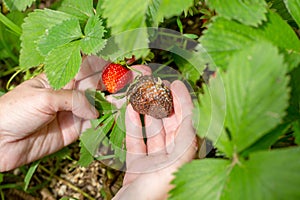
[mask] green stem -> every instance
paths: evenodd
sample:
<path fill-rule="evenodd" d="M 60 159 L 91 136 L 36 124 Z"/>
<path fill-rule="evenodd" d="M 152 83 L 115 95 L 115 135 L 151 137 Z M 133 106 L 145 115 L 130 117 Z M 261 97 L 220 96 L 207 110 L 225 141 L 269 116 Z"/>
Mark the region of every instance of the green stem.
<path fill-rule="evenodd" d="M 20 36 L 22 32 L 21 28 L 14 23 L 4 15 L 0 12 L 0 21 L 6 26 L 19 36 Z"/>
<path fill-rule="evenodd" d="M 19 70 L 19 69 L 18 65 L 17 67 L 12 68 L 6 71 L 4 71 L 0 77 L 3 77 L 11 74 Z"/>
<path fill-rule="evenodd" d="M 9 87 L 12 80 L 21 72 L 23 71 L 20 69 L 16 71 L 10 78 L 7 82 L 6 87 L 7 90 L 9 90 Z"/>

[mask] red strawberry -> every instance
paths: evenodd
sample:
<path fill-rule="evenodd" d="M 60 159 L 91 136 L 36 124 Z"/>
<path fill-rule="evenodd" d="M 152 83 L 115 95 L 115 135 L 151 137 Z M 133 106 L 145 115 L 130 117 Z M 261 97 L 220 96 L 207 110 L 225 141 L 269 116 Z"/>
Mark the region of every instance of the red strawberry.
<path fill-rule="evenodd" d="M 132 81 L 133 77 L 132 71 L 125 67 L 119 64 L 113 63 L 111 63 L 105 68 L 102 74 L 102 80 L 104 84 L 106 87 L 107 91 L 111 93 L 115 93 L 125 87 L 128 83 Z"/>

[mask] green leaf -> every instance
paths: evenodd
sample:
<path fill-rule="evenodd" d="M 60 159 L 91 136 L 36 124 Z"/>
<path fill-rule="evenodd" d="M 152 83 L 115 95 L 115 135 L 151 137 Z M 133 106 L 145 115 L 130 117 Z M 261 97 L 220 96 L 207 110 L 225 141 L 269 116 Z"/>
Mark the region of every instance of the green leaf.
<path fill-rule="evenodd" d="M 4 174 L 2 173 L 0 173 L 0 183 L 4 182 L 3 181 Z"/>
<path fill-rule="evenodd" d="M 102 15 L 103 11 L 102 5 L 104 1 L 98 1 L 96 8 L 96 14 L 100 16 Z"/>
<path fill-rule="evenodd" d="M 15 35 L 20 36 L 22 31 L 20 27 L 21 26 L 16 25 L 14 21 L 10 20 L 8 16 L 10 15 L 8 13 L 6 16 L 1 13 L 0 14 L 0 22 L 2 22 L 1 24 L 2 26 L 2 23 L 14 33 Z M 23 17 L 22 18 L 23 20 Z"/>
<path fill-rule="evenodd" d="M 288 79 L 286 76 L 286 66 L 283 62 L 283 57 L 278 54 L 278 50 L 273 46 L 267 43 L 259 43 L 234 55 L 229 63 L 228 69 L 229 67 L 228 73 L 224 79 L 226 93 L 227 111 L 225 126 L 230 132 L 232 138 L 232 142 L 237 151 L 240 151 L 246 148 L 273 128 L 278 124 L 279 124 L 285 114 L 285 110 L 288 105 L 288 88 L 287 90 Z"/>
<path fill-rule="evenodd" d="M 91 121 L 92 127 L 83 132 L 80 138 L 81 143 L 82 143 L 89 153 L 94 156 L 95 155 L 100 143 L 104 140 L 107 134 L 112 127 L 114 122 L 114 116 L 110 114 L 111 115 L 105 115 L 100 118 L 101 119 L 93 120 Z"/>
<path fill-rule="evenodd" d="M 107 101 L 105 97 L 105 94 L 100 91 L 87 90 L 86 92 L 86 96 L 89 101 L 92 105 L 96 107 L 96 109 L 100 112 L 98 113 L 105 114 L 109 114 L 113 113 L 117 111 L 117 107 L 113 104 Z"/>
<path fill-rule="evenodd" d="M 104 39 L 103 38 L 106 31 L 104 27 L 102 25 L 102 19 L 101 21 L 98 15 L 95 15 L 91 17 L 88 20 L 84 30 L 84 37 L 81 41 L 81 48 L 84 53 L 89 54 L 95 54 L 104 48 L 105 44 L 106 44 L 106 40 Z"/>
<path fill-rule="evenodd" d="M 298 145 L 300 145 L 300 119 L 297 121 L 293 122 L 293 129 L 294 133 L 293 134 L 295 138 L 295 143 Z"/>
<path fill-rule="evenodd" d="M 216 0 L 209 0 L 208 3 L 209 7 L 216 10 L 217 14 L 228 19 L 231 19 L 236 20 L 246 25 L 257 26 L 266 20 L 267 5 L 265 1 L 257 0 L 247 0 L 243 1 L 237 0 L 231 0 L 230 2 L 226 3 L 222 1 Z"/>
<path fill-rule="evenodd" d="M 25 183 L 24 187 L 24 191 L 27 191 L 30 181 L 38 166 L 39 166 L 40 160 L 38 160 L 34 162 L 30 165 L 30 167 L 27 172 L 24 179 L 24 183 Z"/>
<path fill-rule="evenodd" d="M 193 64 L 184 59 L 180 56 L 176 54 L 172 54 L 173 59 L 180 71 L 183 75 L 185 79 L 190 81 L 195 84 L 197 83 L 195 82 L 199 79 L 200 75 L 199 71 L 197 70 Z"/>
<path fill-rule="evenodd" d="M 270 200 L 277 199 L 296 199 L 300 198 L 299 186 L 300 184 L 300 172 L 299 174 L 300 162 L 299 158 L 300 152 L 300 147 L 295 148 L 291 148 L 254 153 L 250 155 L 249 160 L 236 161 L 231 163 L 227 160 L 211 159 L 198 160 L 184 166 L 176 173 L 176 177 L 173 182 L 176 186 L 171 192 L 171 199 L 183 199 L 187 197 L 191 199 L 201 199 L 205 200 L 218 199 L 243 199 L 247 200 L 258 199 Z"/>
<path fill-rule="evenodd" d="M 203 138 L 205 137 L 212 141 L 213 145 L 223 152 L 227 154 L 227 155 L 231 155 L 233 151 L 232 146 L 226 133 L 224 127 L 225 119 L 227 110 L 226 103 L 226 96 L 224 83 L 221 75 L 218 70 L 216 77 L 211 79 L 208 85 L 204 85 L 203 89 L 205 94 L 199 94 L 199 104 L 196 103 L 196 109 L 193 110 L 194 127 L 195 127 L 199 136 Z"/>
<path fill-rule="evenodd" d="M 87 167 L 94 161 L 94 157 L 88 150 L 81 141 L 80 144 L 80 157 L 77 163 L 79 165 L 83 167 Z"/>
<path fill-rule="evenodd" d="M 113 46 L 108 48 L 107 52 L 117 44 L 115 51 L 118 51 L 114 55 L 115 58 L 122 57 L 131 56 L 133 53 L 137 59 L 140 57 L 145 56 L 149 53 L 148 48 L 148 30 L 146 24 L 150 26 L 155 26 L 165 17 L 170 17 L 179 14 L 193 4 L 193 0 L 184 0 L 186 1 L 178 0 L 172 1 L 172 3 L 168 0 L 140 0 L 130 1 L 116 0 L 114 1 L 106 0 L 102 3 L 103 13 L 103 17 L 107 19 L 107 24 L 111 29 L 113 39 L 109 38 L 108 44 L 112 44 Z M 103 52 L 99 55 L 108 55 L 107 53 Z M 133 4 L 138 6 L 132 6 Z M 110 58 L 113 58 L 111 55 Z"/>
<path fill-rule="evenodd" d="M 45 35 L 42 35 L 38 43 L 38 48 L 42 55 L 45 56 L 52 50 L 62 45 L 64 45 L 74 40 L 76 40 L 82 37 L 81 29 L 78 20 L 74 18 L 60 22 L 62 23 L 55 25 L 50 29 L 48 31 L 47 30 Z"/>
<path fill-rule="evenodd" d="M 297 0 L 284 0 L 284 2 L 289 12 L 293 18 L 296 22 L 299 28 L 300 26 L 300 2 Z"/>
<path fill-rule="evenodd" d="M 79 0 L 64 0 L 62 3 L 60 8 L 59 9 L 59 10 L 74 16 L 80 20 L 81 22 L 85 22 L 88 18 L 93 16 L 94 15 L 93 10 L 93 0 L 83 0 L 85 1 Z"/>
<path fill-rule="evenodd" d="M 77 42 L 72 42 L 58 47 L 49 52 L 49 53 L 46 58 L 45 63 L 45 71 L 48 79 L 51 85 L 54 89 L 59 89 L 66 85 L 71 79 L 75 77 L 79 70 L 81 62 L 80 45 L 80 41 L 75 41 Z"/>
<path fill-rule="evenodd" d="M 147 49 L 141 52 L 135 50 L 139 50 L 142 48 L 148 48 L 148 35 L 145 22 L 146 18 L 146 14 L 148 5 L 148 1 L 142 0 L 135 0 L 134 2 L 128 1 L 118 0 L 114 1 L 106 0 L 103 3 L 103 10 L 104 8 L 103 17 L 107 19 L 107 25 L 111 28 L 111 32 L 114 38 L 113 40 L 117 42 L 118 46 L 122 49 L 119 50 L 119 56 L 123 56 L 131 52 L 135 51 L 134 55 L 138 58 L 139 57 L 144 56 L 148 53 Z M 133 4 L 139 6 L 132 6 Z"/>
<path fill-rule="evenodd" d="M 187 197 L 192 200 L 197 199 L 206 200 L 215 200 L 220 199 L 224 186 L 226 183 L 227 173 L 231 172 L 230 171 L 230 161 L 226 160 L 216 159 L 206 159 L 202 160 L 195 160 L 179 169 L 179 171 L 175 173 L 176 178 L 172 182 L 176 187 L 170 191 L 171 196 L 169 200 L 181 200 L 187 198 Z"/>
<path fill-rule="evenodd" d="M 46 9 L 42 10 L 36 9 L 35 11 L 29 14 L 27 18 L 26 17 L 22 26 L 21 44 L 20 61 L 20 65 L 21 69 L 26 70 L 32 67 L 37 66 L 43 63 L 45 58 L 46 57 L 42 56 L 38 50 L 38 42 L 39 38 L 47 32 L 52 27 L 57 24 L 59 24 L 63 21 L 71 18 L 72 16 L 62 12 Z"/>
<path fill-rule="evenodd" d="M 258 151 L 261 150 L 265 150 L 270 149 L 273 144 L 280 138 L 280 136 L 284 135 L 290 126 L 290 123 L 282 123 L 284 124 L 279 124 L 278 126 L 267 133 L 260 138 L 254 143 L 252 145 L 241 152 L 241 156 L 246 157 L 252 152 Z"/>
<path fill-rule="evenodd" d="M 262 41 L 269 41 L 274 45 L 279 47 L 285 53 L 286 59 L 289 63 L 290 60 L 294 62 L 289 67 L 290 70 L 298 65 L 300 61 L 299 59 L 300 51 L 300 42 L 297 36 L 294 31 L 285 21 L 281 19 L 279 15 L 270 11 L 267 14 L 267 18 L 268 20 L 261 25 L 256 28 L 247 26 L 239 23 L 235 21 L 230 21 L 226 19 L 221 17 L 217 17 L 209 28 L 204 32 L 204 36 L 200 37 L 199 41 L 207 51 L 212 57 L 217 66 L 226 69 L 231 55 L 249 46 L 254 42 L 259 43 Z"/>
<path fill-rule="evenodd" d="M 211 79 L 208 86 L 204 86 L 204 95 L 200 95 L 200 105 L 199 110 L 194 112 L 196 126 L 199 137 L 206 137 L 212 141 L 215 146 L 225 153 L 229 157 L 233 156 L 234 151 L 240 152 L 251 145 L 274 128 L 281 122 L 288 104 L 288 91 L 287 87 L 288 79 L 286 76 L 286 66 L 283 62 L 283 58 L 275 47 L 268 43 L 262 43 L 251 46 L 233 55 L 228 67 L 228 72 L 224 73 L 217 71 L 216 78 Z"/>
<path fill-rule="evenodd" d="M 0 23 L 0 58 L 1 60 L 8 59 L 4 61 L 8 68 L 12 68 L 18 65 L 19 63 L 20 40 L 21 30 L 21 25 L 23 22 L 25 15 L 26 14 L 18 11 L 13 11 L 3 16 L 5 20 L 6 21 L 8 21 L 7 20 L 13 24 L 8 25 L 7 22 L 6 22 L 2 21 L 2 16 L 0 13 L 0 21 L 4 24 Z M 7 73 L 7 68 L 2 67 L 1 71 L 6 71 Z"/>
<path fill-rule="evenodd" d="M 108 26 L 112 28 L 112 34 L 118 33 L 136 28 L 140 28 L 145 27 L 145 14 L 147 9 L 148 3 L 149 0 L 136 0 L 134 1 L 134 5 L 138 5 L 133 7 L 133 2 L 120 0 L 111 1 L 109 0 L 105 0 L 102 5 L 104 10 L 103 17 L 107 18 L 107 22 Z"/>
<path fill-rule="evenodd" d="M 161 0 L 160 3 L 159 7 L 157 11 L 156 17 L 156 21 L 159 22 L 163 21 L 163 18 L 168 18 L 172 17 L 176 15 L 178 16 L 179 15 L 185 10 L 186 10 L 194 4 L 194 1 L 192 0 Z"/>
<path fill-rule="evenodd" d="M 225 188 L 221 198 L 224 199 L 271 199 L 296 199 L 300 198 L 299 186 L 300 184 L 300 176 L 299 172 L 300 162 L 299 158 L 300 152 L 300 147 L 269 151 L 271 152 L 261 152 L 253 154 L 249 157 L 249 161 L 242 162 L 240 166 L 236 165 L 228 178 L 228 183 Z M 237 192 L 243 190 L 243 193 Z"/>
<path fill-rule="evenodd" d="M 157 27 L 159 23 L 160 22 L 164 19 L 156 19 L 158 10 L 160 5 L 161 0 L 151 0 L 153 1 L 149 1 L 149 2 L 146 14 L 146 23 L 148 27 Z"/>
<path fill-rule="evenodd" d="M 300 79 L 299 80 L 300 74 L 300 66 L 291 71 L 289 74 L 291 78 L 290 79 L 290 83 L 289 85 L 291 89 L 290 96 L 289 107 L 287 110 L 288 114 L 285 119 L 287 121 L 291 121 L 289 122 L 295 121 L 300 119 Z"/>
<path fill-rule="evenodd" d="M 275 12 L 277 13 L 285 20 L 289 23 L 290 23 L 294 20 L 293 19 L 286 7 L 285 3 L 283 2 L 286 0 L 267 0 L 268 4 L 272 4 L 271 5 L 270 9 L 277 11 Z"/>
<path fill-rule="evenodd" d="M 126 130 L 125 125 L 125 114 L 127 106 L 127 104 L 124 104 L 119 112 L 119 113 L 117 116 L 116 123 L 113 128 L 110 135 L 110 141 L 114 150 L 116 157 L 118 157 L 122 163 L 123 162 L 124 162 L 126 158 L 125 143 Z"/>
<path fill-rule="evenodd" d="M 3 0 L 4 3 L 7 8 L 11 11 L 16 10 L 20 11 L 24 11 L 27 7 L 31 6 L 34 1 L 35 3 L 35 0 Z"/>
<path fill-rule="evenodd" d="M 215 20 L 204 33 L 204 34 L 199 40 L 203 46 L 212 57 L 217 66 L 226 69 L 231 55 L 232 55 L 244 48 L 252 44 L 256 40 L 261 39 L 256 30 L 250 27 L 246 26 L 234 21 L 230 21 L 224 18 L 218 17 Z"/>

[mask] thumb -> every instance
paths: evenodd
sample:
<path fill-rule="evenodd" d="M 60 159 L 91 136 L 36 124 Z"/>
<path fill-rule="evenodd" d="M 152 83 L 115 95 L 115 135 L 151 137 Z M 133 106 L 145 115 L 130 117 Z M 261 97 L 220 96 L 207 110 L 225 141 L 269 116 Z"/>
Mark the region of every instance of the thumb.
<path fill-rule="evenodd" d="M 99 114 L 95 107 L 90 104 L 85 96 L 82 92 L 75 90 L 69 90 L 63 89 L 56 91 L 52 91 L 50 97 L 50 105 L 52 106 L 52 110 L 56 111 L 72 111 L 72 113 L 76 116 L 80 118 L 86 119 L 90 119 L 97 118 Z"/>

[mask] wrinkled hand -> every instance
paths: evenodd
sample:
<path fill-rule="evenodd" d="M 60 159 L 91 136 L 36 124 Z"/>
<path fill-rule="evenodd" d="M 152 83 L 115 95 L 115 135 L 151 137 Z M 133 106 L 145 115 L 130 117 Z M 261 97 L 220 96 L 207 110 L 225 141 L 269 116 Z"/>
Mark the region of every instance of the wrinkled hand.
<path fill-rule="evenodd" d="M 103 60 L 93 56 L 84 58 L 80 71 L 75 78 L 66 86 L 62 89 L 56 91 L 51 88 L 44 73 L 38 76 L 21 84 L 0 98 L 0 171 L 6 171 L 38 159 L 44 156 L 52 153 L 73 142 L 78 138 L 81 131 L 89 126 L 89 119 L 97 118 L 98 113 L 94 107 L 90 105 L 85 96 L 83 91 L 89 88 L 98 88 L 102 86 L 98 85 L 99 78 L 99 74 L 107 63 Z"/>
<path fill-rule="evenodd" d="M 147 137 L 147 143 L 144 142 L 141 121 L 138 113 L 133 110 L 131 105 L 128 106 L 126 113 L 126 145 L 127 149 L 126 164 L 127 168 L 122 188 L 113 199 L 166 199 L 168 191 L 172 188 L 170 181 L 174 178 L 173 173 L 181 166 L 194 158 L 197 148 L 197 143 L 191 117 L 193 106 L 191 98 L 188 91 L 183 83 L 179 81 L 174 81 L 171 85 L 171 89 L 174 100 L 174 114 L 167 118 L 160 120 L 153 118 L 149 116 L 145 116 L 145 130 Z"/>

